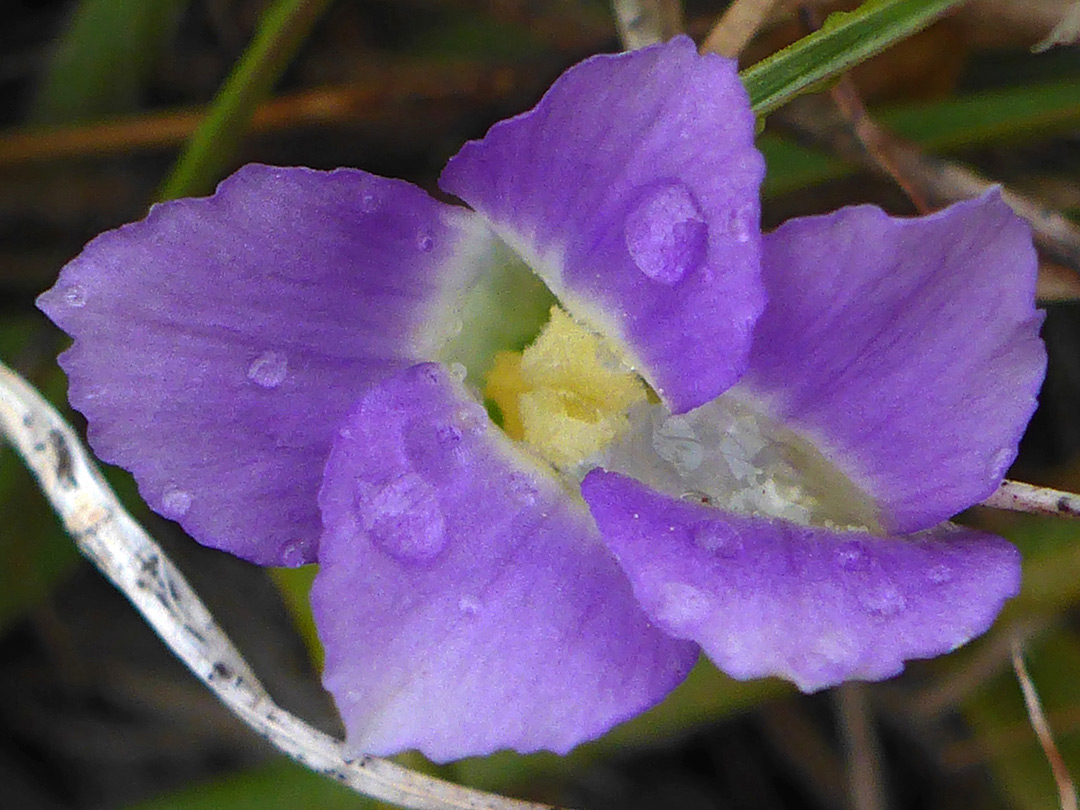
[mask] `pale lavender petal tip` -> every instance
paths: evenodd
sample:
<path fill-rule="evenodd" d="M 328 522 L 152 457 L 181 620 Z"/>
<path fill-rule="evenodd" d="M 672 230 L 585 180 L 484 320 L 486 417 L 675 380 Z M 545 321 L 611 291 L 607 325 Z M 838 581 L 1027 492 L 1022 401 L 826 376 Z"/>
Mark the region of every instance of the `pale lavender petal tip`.
<path fill-rule="evenodd" d="M 182 200 L 155 206 L 145 220 L 99 236 L 63 270 L 56 285 L 37 300 L 41 309 L 76 340 L 60 361 L 70 378 L 70 402 L 88 417 L 90 442 L 102 458 L 132 471 L 147 502 L 161 514 L 177 520 L 199 541 L 263 564 L 296 565 L 313 561 L 321 526 L 315 498 L 336 425 L 366 385 L 385 374 L 415 362 L 412 339 L 439 291 L 438 278 L 462 239 L 460 210 L 437 202 L 415 187 L 352 170 L 328 172 L 250 165 L 225 180 L 213 197 Z"/>
<path fill-rule="evenodd" d="M 880 505 L 885 527 L 894 534 L 928 528 L 985 498 L 996 488 L 1015 456 L 1017 444 L 1034 410 L 1047 359 L 1039 333 L 1043 315 L 1034 308 L 1037 261 L 1028 226 L 992 191 L 980 198 L 960 203 L 926 218 L 898 219 L 870 206 L 847 208 L 825 216 L 791 220 L 765 238 L 764 271 L 770 301 L 758 326 L 745 388 L 762 397 L 779 421 L 816 439 L 827 456 Z"/>
<path fill-rule="evenodd" d="M 698 655 L 696 645 L 672 639 L 650 625 L 637 604 L 626 579 L 605 550 L 583 505 L 568 498 L 559 484 L 529 462 L 519 462 L 483 410 L 441 366 L 421 364 L 373 387 L 344 422 L 327 466 L 320 501 L 325 527 L 312 602 L 327 658 L 323 681 L 338 703 L 352 750 L 385 755 L 413 747 L 440 762 L 501 749 L 566 751 L 655 704 L 686 675 Z"/>
<path fill-rule="evenodd" d="M 931 657 L 948 652 L 985 631 L 1020 584 L 1019 554 L 1002 538 L 949 525 L 908 537 L 880 538 L 861 532 L 842 532 L 738 515 L 660 495 L 629 478 L 597 469 L 587 476 L 581 488 L 607 544 L 632 582 L 635 594 L 652 620 L 671 635 L 696 641 L 720 668 L 738 680 L 773 675 L 791 680 L 804 691 L 815 691 L 850 679 L 879 680 L 900 673 L 906 660 Z"/>
<path fill-rule="evenodd" d="M 759 185 L 764 173 L 764 161 L 754 146 L 755 120 L 734 62 L 711 54 L 699 55 L 691 39 L 679 36 L 671 42 L 627 54 L 596 56 L 566 71 L 532 111 L 495 125 L 482 140 L 468 143 L 444 170 L 439 183 L 488 219 L 494 230 L 536 270 L 571 313 L 627 345 L 648 381 L 675 411 L 684 411 L 708 401 L 730 386 L 745 368 L 753 326 L 765 302 L 760 278 Z"/>

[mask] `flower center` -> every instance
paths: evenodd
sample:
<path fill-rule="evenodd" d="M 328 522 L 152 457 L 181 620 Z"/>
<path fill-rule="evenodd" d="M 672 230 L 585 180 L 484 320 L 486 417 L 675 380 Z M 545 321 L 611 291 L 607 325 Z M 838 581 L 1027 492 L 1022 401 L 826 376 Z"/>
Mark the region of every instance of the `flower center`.
<path fill-rule="evenodd" d="M 582 326 L 557 305 L 556 298 L 509 247 L 498 246 L 489 272 L 469 286 L 441 318 L 450 320 L 432 331 L 442 337 L 434 359 L 462 370 L 472 391 L 484 385 L 478 394 L 508 437 L 559 471 L 568 491 L 595 465 L 626 474 L 659 491 L 736 512 L 782 519 L 805 525 L 881 530 L 880 516 L 874 502 L 818 449 L 825 445 L 790 429 L 768 415 L 768 407 L 738 387 L 686 414 L 672 415 L 633 370 L 625 352 L 614 342 Z"/>
<path fill-rule="evenodd" d="M 815 443 L 767 416 L 765 407 L 737 388 L 686 414 L 672 415 L 659 403 L 638 406 L 628 415 L 632 428 L 595 459 L 605 468 L 629 475 L 657 490 L 739 513 L 781 519 L 804 525 L 882 531 L 877 505 L 820 451 Z"/>
<path fill-rule="evenodd" d="M 533 343 L 521 352 L 498 352 L 488 375 L 484 395 L 501 413 L 503 430 L 512 438 L 523 442 L 560 471 L 579 478 L 580 466 L 627 432 L 631 426 L 627 411 L 635 406 L 645 404 L 648 397 L 646 385 L 624 362 L 617 348 L 603 337 L 585 329 L 559 307 L 553 306 L 549 320 Z"/>

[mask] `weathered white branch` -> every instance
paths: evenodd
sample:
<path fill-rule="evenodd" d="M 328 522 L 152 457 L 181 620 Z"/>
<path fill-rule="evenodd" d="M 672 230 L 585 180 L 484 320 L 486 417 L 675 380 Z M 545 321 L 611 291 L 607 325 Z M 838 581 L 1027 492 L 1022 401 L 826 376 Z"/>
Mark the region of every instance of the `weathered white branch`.
<path fill-rule="evenodd" d="M 1078 806 L 1076 789 L 1068 768 L 1054 741 L 1050 726 L 1033 682 L 1027 670 L 1023 657 L 1021 641 L 1015 640 L 1012 649 L 1012 664 L 1021 689 L 1030 723 L 1050 765 L 1059 795 L 1059 805 L 1062 810 L 1077 810 Z"/>
<path fill-rule="evenodd" d="M 764 22 L 778 0 L 734 0 L 711 30 L 701 47 L 702 52 L 712 52 L 731 58 L 737 57 L 742 50 L 750 41 Z"/>
<path fill-rule="evenodd" d="M 387 760 L 371 756 L 350 757 L 342 742 L 321 732 L 277 706 L 187 582 L 150 536 L 128 515 L 102 477 L 74 431 L 31 385 L 0 363 L 0 430 L 24 459 L 81 551 L 119 588 L 178 657 L 246 724 L 293 759 L 368 796 L 417 810 L 541 810 L 547 806 L 510 799 L 461 787 L 414 772 Z"/>
<path fill-rule="evenodd" d="M 612 0 L 612 6 L 620 40 L 626 50 L 635 50 L 653 44 L 665 41 L 682 32 L 683 28 L 683 14 L 681 0 Z"/>
<path fill-rule="evenodd" d="M 1004 510 L 1063 517 L 1080 518 L 1080 495 L 1036 486 L 1018 481 L 1004 480 L 996 492 L 979 505 Z"/>

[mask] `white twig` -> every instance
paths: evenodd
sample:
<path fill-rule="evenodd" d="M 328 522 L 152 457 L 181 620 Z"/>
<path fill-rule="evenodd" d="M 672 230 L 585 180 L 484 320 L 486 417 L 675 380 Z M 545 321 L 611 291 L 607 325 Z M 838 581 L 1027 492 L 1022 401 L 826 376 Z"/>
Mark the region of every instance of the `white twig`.
<path fill-rule="evenodd" d="M 1080 2 L 1074 2 L 1062 18 L 1046 37 L 1032 48 L 1033 53 L 1042 53 L 1053 47 L 1074 44 L 1080 41 Z"/>
<path fill-rule="evenodd" d="M 1045 715 L 1039 698 L 1024 662 L 1020 640 L 1015 640 L 1012 649 L 1012 662 L 1022 693 L 1030 722 L 1050 765 L 1058 791 L 1061 810 L 1077 810 L 1077 797 L 1075 787 L 1066 765 L 1054 742 L 1049 724 Z"/>
<path fill-rule="evenodd" d="M 634 50 L 656 43 L 666 41 L 682 31 L 683 27 L 683 16 L 681 0 L 612 0 L 612 6 L 620 39 L 626 50 Z"/>
<path fill-rule="evenodd" d="M 979 505 L 1004 510 L 1062 517 L 1080 518 L 1080 495 L 1060 491 L 1015 481 L 1004 480 L 996 492 Z"/>
<path fill-rule="evenodd" d="M 702 52 L 711 52 L 732 58 L 737 56 L 757 32 L 777 0 L 734 0 L 711 30 L 701 47 Z"/>
<path fill-rule="evenodd" d="M 548 806 L 510 799 L 462 787 L 414 772 L 387 760 L 367 755 L 349 756 L 342 742 L 326 735 L 276 705 L 237 650 L 160 547 L 122 508 L 73 430 L 29 384 L 0 363 L 0 430 L 24 459 L 79 548 L 131 602 L 179 658 L 247 725 L 293 759 L 368 796 L 417 810 L 541 810 Z"/>
<path fill-rule="evenodd" d="M 841 737 L 844 751 L 850 799 L 853 810 L 883 810 L 885 804 L 881 765 L 881 757 L 866 684 L 857 682 L 844 683 L 834 691 Z"/>

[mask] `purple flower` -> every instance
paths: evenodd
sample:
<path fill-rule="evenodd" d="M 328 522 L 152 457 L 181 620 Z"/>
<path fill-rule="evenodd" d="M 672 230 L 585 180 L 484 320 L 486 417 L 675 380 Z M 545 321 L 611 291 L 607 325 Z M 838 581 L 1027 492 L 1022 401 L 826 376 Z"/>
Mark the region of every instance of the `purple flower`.
<path fill-rule="evenodd" d="M 311 596 L 327 659 L 325 675 L 356 749 L 383 754 L 415 746 L 437 761 L 509 747 L 563 752 L 655 704 L 687 674 L 701 650 L 735 678 L 781 675 L 810 691 L 850 678 L 881 679 L 899 672 L 905 659 L 943 654 L 985 630 L 1020 581 L 1017 553 L 1000 538 L 941 523 L 996 489 L 1033 407 L 1045 360 L 1033 300 L 1036 261 L 1027 228 L 994 193 L 921 219 L 896 220 L 869 206 L 796 221 L 762 237 L 757 194 L 764 164 L 753 146 L 754 118 L 732 62 L 698 53 L 682 38 L 638 53 L 592 58 L 564 74 L 534 110 L 498 125 L 451 160 L 439 183 L 472 209 L 438 203 L 416 187 L 349 169 L 329 173 L 249 165 L 224 182 L 213 197 L 161 204 L 143 221 L 103 235 L 67 266 L 39 305 L 76 340 L 61 360 L 99 456 L 132 470 L 148 503 L 204 543 L 268 565 L 322 564 Z"/>

